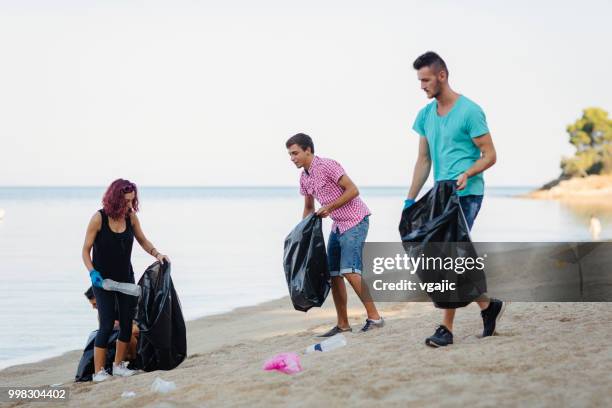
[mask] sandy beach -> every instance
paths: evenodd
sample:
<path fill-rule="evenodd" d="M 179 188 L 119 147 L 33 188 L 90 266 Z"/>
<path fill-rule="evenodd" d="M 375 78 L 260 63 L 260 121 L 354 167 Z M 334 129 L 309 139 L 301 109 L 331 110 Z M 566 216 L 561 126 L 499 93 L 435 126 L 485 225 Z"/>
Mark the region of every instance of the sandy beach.
<path fill-rule="evenodd" d="M 612 201 L 612 175 L 590 175 L 583 178 L 577 177 L 562 181 L 550 188 L 533 191 L 527 194 L 526 197 L 538 199 L 545 199 L 558 200 L 579 203 L 583 203 L 590 206 L 597 205 L 605 205 L 610 206 Z"/>
<path fill-rule="evenodd" d="M 612 400 L 612 344 L 608 341 L 612 322 L 612 303 L 511 303 L 499 326 L 498 335 L 487 339 L 478 338 L 482 328 L 477 306 L 471 305 L 459 312 L 454 330 L 456 344 L 445 349 L 432 349 L 423 345 L 424 338 L 432 333 L 440 314 L 430 303 L 381 303 L 381 309 L 387 320 L 386 328 L 365 334 L 348 333 L 348 346 L 331 352 L 303 355 L 303 348 L 317 341 L 314 335 L 328 328 L 334 320 L 335 313 L 330 297 L 324 307 L 304 314 L 293 310 L 288 297 L 251 307 L 241 308 L 228 313 L 199 319 L 188 323 L 188 357 L 176 370 L 144 373 L 128 378 L 114 378 L 104 383 L 72 383 L 80 352 L 75 351 L 41 362 L 7 368 L 0 372 L 0 385 L 35 386 L 62 383 L 69 387 L 71 394 L 68 406 L 158 406 L 162 407 L 237 406 L 407 406 L 608 406 Z M 278 352 L 300 352 L 304 371 L 295 375 L 261 371 L 263 362 Z M 149 388 L 156 377 L 175 382 L 178 389 L 165 395 L 153 393 Z M 364 317 L 353 296 L 350 300 L 350 318 L 354 329 L 358 329 Z M 134 391 L 134 398 L 121 398 L 123 391 Z M 12 403 L 5 406 L 29 406 Z"/>

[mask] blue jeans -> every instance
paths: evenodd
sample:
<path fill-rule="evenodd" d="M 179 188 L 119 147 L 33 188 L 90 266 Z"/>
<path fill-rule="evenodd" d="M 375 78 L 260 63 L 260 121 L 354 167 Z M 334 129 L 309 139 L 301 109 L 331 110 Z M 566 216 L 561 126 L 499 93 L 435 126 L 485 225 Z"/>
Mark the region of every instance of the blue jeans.
<path fill-rule="evenodd" d="M 369 227 L 369 216 L 366 216 L 360 223 L 341 234 L 337 231 L 332 231 L 329 238 L 327 250 L 328 260 L 328 265 L 331 277 L 340 276 L 346 273 L 362 273 L 362 253 Z"/>
<path fill-rule="evenodd" d="M 460 204 L 467 222 L 469 230 L 471 230 L 481 207 L 483 199 L 483 195 L 467 195 L 465 196 L 459 196 Z"/>

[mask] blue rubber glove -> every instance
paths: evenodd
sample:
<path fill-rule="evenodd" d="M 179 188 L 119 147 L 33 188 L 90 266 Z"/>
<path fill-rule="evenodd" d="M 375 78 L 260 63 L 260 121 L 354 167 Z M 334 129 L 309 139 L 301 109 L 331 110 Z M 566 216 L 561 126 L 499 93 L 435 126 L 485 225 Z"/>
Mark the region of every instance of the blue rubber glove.
<path fill-rule="evenodd" d="M 404 204 L 404 210 L 412 206 L 415 202 L 415 200 L 413 199 L 405 199 Z"/>
<path fill-rule="evenodd" d="M 90 276 L 91 280 L 93 286 L 100 288 L 104 287 L 102 285 L 103 279 L 100 274 L 99 272 L 94 269 L 93 268 L 90 272 Z"/>

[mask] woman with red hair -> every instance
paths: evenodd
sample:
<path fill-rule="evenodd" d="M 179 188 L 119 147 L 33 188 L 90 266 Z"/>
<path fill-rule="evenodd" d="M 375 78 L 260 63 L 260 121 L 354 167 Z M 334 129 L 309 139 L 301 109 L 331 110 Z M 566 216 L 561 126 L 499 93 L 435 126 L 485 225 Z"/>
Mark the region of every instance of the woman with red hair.
<path fill-rule="evenodd" d="M 127 180 L 117 178 L 107 189 L 102 201 L 104 207 L 93 215 L 89 223 L 82 252 L 83 261 L 90 274 L 99 316 L 99 329 L 95 339 L 94 356 L 94 372 L 93 381 L 98 382 L 106 380 L 109 376 L 105 369 L 107 343 L 112 332 L 117 312 L 120 329 L 112 371 L 113 376 L 131 376 L 136 372 L 127 368 L 126 356 L 131 336 L 136 300 L 133 296 L 117 292 L 104 290 L 102 286 L 103 279 L 111 279 L 118 282 L 136 283 L 130 259 L 134 237 L 143 249 L 161 262 L 169 262 L 168 257 L 157 251 L 152 243 L 145 237 L 136 214 L 138 210 L 138 194 L 136 185 Z"/>

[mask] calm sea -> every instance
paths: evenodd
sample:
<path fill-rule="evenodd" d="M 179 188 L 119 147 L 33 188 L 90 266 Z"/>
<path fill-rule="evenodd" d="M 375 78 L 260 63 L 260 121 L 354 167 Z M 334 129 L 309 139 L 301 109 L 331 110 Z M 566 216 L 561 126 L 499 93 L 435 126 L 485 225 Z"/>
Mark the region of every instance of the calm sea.
<path fill-rule="evenodd" d="M 141 211 L 139 215 L 144 232 L 159 250 L 169 255 L 172 261 L 172 276 L 187 320 L 282 297 L 287 291 L 282 265 L 284 237 L 300 219 L 303 202 L 296 188 L 144 188 L 140 191 Z M 83 294 L 89 285 L 88 274 L 81 260 L 81 251 L 87 222 L 100 205 L 103 188 L 76 188 L 0 188 L 0 208 L 5 210 L 4 220 L 0 220 L 0 278 L 2 282 L 0 296 L 0 368 L 41 359 L 82 347 L 90 331 L 97 327 L 96 312 L 90 307 Z M 590 208 L 571 208 L 557 202 L 522 199 L 515 196 L 530 190 L 529 186 L 513 188 L 488 188 L 483 207 L 473 230 L 473 239 L 479 241 L 569 241 L 589 239 L 588 224 L 590 214 L 595 211 L 603 223 L 603 238 L 611 238 L 612 215 Z M 373 212 L 368 241 L 397 241 L 397 227 L 406 188 L 361 188 L 362 197 Z M 134 243 L 133 263 L 137 278 L 155 260 Z M 326 221 L 327 233 L 331 222 Z"/>

